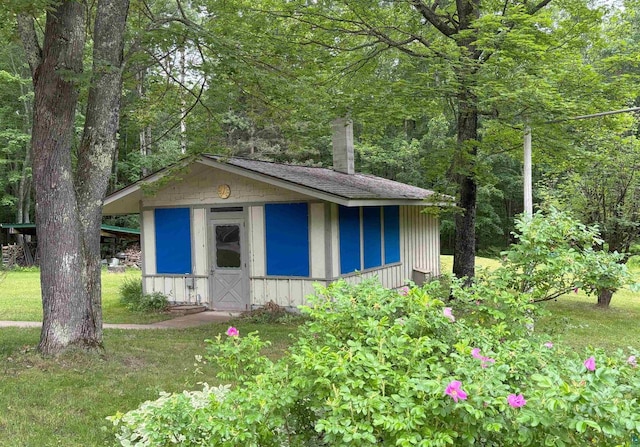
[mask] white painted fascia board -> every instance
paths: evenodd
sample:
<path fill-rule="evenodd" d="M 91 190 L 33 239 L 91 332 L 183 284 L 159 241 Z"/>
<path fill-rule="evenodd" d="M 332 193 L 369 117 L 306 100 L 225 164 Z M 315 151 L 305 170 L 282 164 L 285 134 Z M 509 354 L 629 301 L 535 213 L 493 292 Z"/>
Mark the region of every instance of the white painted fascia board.
<path fill-rule="evenodd" d="M 189 165 L 191 160 L 184 160 L 178 162 L 170 167 L 164 168 L 140 180 L 113 193 L 106 197 L 103 203 L 103 208 L 108 205 L 135 193 L 141 192 L 143 185 L 152 183 L 164 177 L 169 173 L 169 169 L 182 164 L 182 167 Z"/>
<path fill-rule="evenodd" d="M 142 185 L 149 183 L 152 183 L 158 180 L 167 175 L 167 170 L 166 168 L 158 172 L 142 179 L 120 190 L 113 193 L 106 198 L 103 205 L 106 205 L 123 198 L 142 189 Z"/>
<path fill-rule="evenodd" d="M 106 197 L 103 203 L 103 206 L 108 205 L 129 195 L 140 190 L 141 188 L 139 184 L 139 181 L 113 193 Z"/>
<path fill-rule="evenodd" d="M 449 207 L 454 205 L 454 203 L 441 202 L 435 203 L 430 202 L 420 199 L 376 199 L 372 200 L 360 199 L 348 200 L 345 205 L 349 207 L 370 206 L 391 206 L 395 205 L 431 207 Z"/>

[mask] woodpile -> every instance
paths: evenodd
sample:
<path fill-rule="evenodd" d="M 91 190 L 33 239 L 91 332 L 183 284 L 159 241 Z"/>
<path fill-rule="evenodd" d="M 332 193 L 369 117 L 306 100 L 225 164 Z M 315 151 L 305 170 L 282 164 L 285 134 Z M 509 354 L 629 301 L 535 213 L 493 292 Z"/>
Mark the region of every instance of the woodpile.
<path fill-rule="evenodd" d="M 10 268 L 17 266 L 23 267 L 37 265 L 37 261 L 32 254 L 32 248 L 27 244 L 10 244 L 2 246 L 2 263 L 5 267 Z M 25 246 L 26 245 L 27 249 L 25 252 Z"/>
<path fill-rule="evenodd" d="M 124 265 L 128 267 L 132 267 L 141 268 L 142 264 L 141 265 L 142 260 L 141 251 L 139 245 L 133 245 L 128 248 L 123 252 L 125 256 L 123 261 Z"/>

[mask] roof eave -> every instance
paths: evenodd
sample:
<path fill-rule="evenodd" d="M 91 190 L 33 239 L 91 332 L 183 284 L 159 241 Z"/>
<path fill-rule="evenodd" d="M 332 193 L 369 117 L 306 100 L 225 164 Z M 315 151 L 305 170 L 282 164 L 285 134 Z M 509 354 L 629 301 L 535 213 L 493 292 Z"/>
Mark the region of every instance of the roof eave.
<path fill-rule="evenodd" d="M 413 206 L 426 206 L 447 207 L 452 206 L 456 203 L 442 201 L 435 203 L 429 201 L 429 197 L 421 198 L 390 198 L 354 199 L 322 191 L 293 182 L 258 172 L 250 169 L 229 164 L 210 156 L 202 155 L 195 159 L 195 162 L 222 170 L 229 173 L 239 175 L 320 200 L 330 202 L 349 207 L 368 206 L 402 205 Z M 152 183 L 164 177 L 170 172 L 170 168 L 165 168 L 113 193 L 105 198 L 103 206 L 105 215 L 131 214 L 140 212 L 139 206 L 134 212 L 130 208 L 120 209 L 108 206 L 133 194 L 142 195 L 143 185 Z M 183 160 L 183 164 L 192 160 Z"/>

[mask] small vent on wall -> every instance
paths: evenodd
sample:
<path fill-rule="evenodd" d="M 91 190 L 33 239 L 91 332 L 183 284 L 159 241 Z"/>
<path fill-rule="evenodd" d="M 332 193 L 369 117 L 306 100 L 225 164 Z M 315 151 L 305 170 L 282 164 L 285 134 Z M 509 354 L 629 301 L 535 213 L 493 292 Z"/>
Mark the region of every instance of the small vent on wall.
<path fill-rule="evenodd" d="M 243 207 L 220 207 L 218 208 L 212 208 L 209 210 L 213 213 L 217 213 L 236 212 L 241 212 L 243 211 Z"/>

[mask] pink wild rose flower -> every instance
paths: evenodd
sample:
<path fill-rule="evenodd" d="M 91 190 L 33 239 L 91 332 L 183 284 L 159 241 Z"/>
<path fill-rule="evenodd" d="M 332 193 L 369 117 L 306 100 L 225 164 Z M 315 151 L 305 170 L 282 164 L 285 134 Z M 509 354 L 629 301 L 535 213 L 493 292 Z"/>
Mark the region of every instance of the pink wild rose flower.
<path fill-rule="evenodd" d="M 554 346 L 552 342 L 548 342 L 544 343 L 544 346 L 550 349 L 554 347 L 552 346 Z"/>
<path fill-rule="evenodd" d="M 229 327 L 227 331 L 226 330 L 226 335 L 232 337 L 237 337 L 239 336 L 239 332 L 237 328 L 233 327 Z"/>
<path fill-rule="evenodd" d="M 451 322 L 455 322 L 455 318 L 452 313 L 452 308 L 450 307 L 445 307 L 443 310 L 443 315 L 451 320 Z"/>
<path fill-rule="evenodd" d="M 483 356 L 480 360 L 481 360 L 481 368 L 483 368 L 483 369 L 487 367 L 489 363 L 495 363 L 495 359 Z"/>
<path fill-rule="evenodd" d="M 596 367 L 595 357 L 593 356 L 592 356 L 585 360 L 584 365 L 588 371 L 595 371 Z"/>
<path fill-rule="evenodd" d="M 461 382 L 456 380 L 452 380 L 448 385 L 445 390 L 445 394 L 449 395 L 457 403 L 459 399 L 462 400 L 467 400 L 467 393 L 461 389 Z"/>
<path fill-rule="evenodd" d="M 399 289 L 399 294 L 402 296 L 407 296 L 409 292 L 409 287 L 405 286 Z"/>
<path fill-rule="evenodd" d="M 633 367 L 637 367 L 637 360 L 635 355 L 631 355 L 627 360 L 628 364 L 632 366 Z"/>
<path fill-rule="evenodd" d="M 525 405 L 526 404 L 526 400 L 524 398 L 522 394 L 514 395 L 516 394 L 509 394 L 507 398 L 507 401 L 510 406 L 514 408 L 519 408 Z"/>
<path fill-rule="evenodd" d="M 480 350 L 479 348 L 473 348 L 471 352 L 472 357 L 481 360 L 481 365 L 482 369 L 487 367 L 489 363 L 495 363 L 495 359 L 481 355 Z"/>

